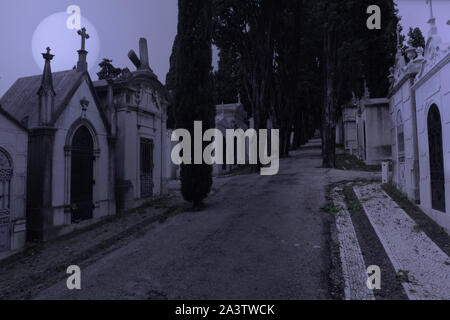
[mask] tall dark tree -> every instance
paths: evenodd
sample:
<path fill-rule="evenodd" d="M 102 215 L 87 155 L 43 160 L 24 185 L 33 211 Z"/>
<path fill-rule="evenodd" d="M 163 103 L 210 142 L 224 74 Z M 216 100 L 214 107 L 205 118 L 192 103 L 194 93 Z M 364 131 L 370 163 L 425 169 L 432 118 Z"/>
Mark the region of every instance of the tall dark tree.
<path fill-rule="evenodd" d="M 169 91 L 173 91 L 175 89 L 176 85 L 176 77 L 177 59 L 179 48 L 179 46 L 178 35 L 176 35 L 173 43 L 171 56 L 170 57 L 170 66 L 169 71 L 166 76 L 166 87 Z"/>
<path fill-rule="evenodd" d="M 248 96 L 245 90 L 244 83 L 244 77 L 241 66 L 241 62 L 239 57 L 239 53 L 232 48 L 221 48 L 219 52 L 218 70 L 214 73 L 214 94 L 215 104 L 230 103 L 236 103 L 239 99 L 249 117 L 251 117 L 252 113 L 248 99 Z"/>
<path fill-rule="evenodd" d="M 316 129 L 321 128 L 321 109 L 322 93 L 321 89 L 323 84 L 322 69 L 323 65 L 321 61 L 323 49 L 323 33 L 320 27 L 318 27 L 321 20 L 313 14 L 316 8 L 316 3 L 311 1 L 303 1 L 302 5 L 301 20 L 302 24 L 299 47 L 301 49 L 295 63 L 299 65 L 299 81 L 296 95 L 298 101 L 294 116 L 294 136 L 293 147 L 296 148 L 305 143 L 314 135 Z"/>
<path fill-rule="evenodd" d="M 396 47 L 396 28 L 398 20 L 393 0 L 325 0 L 309 1 L 280 0 L 276 1 L 266 0 L 245 1 L 239 0 L 215 0 L 215 28 L 214 39 L 217 46 L 223 50 L 223 64 L 227 65 L 229 50 L 237 53 L 237 58 L 242 69 L 243 81 L 257 129 L 265 127 L 267 118 L 271 116 L 276 128 L 280 129 L 281 155 L 287 155 L 290 147 L 290 133 L 294 129 L 294 145 L 298 146 L 310 138 L 316 128 L 321 127 L 323 144 L 323 167 L 335 167 L 335 138 L 338 107 L 354 96 L 361 97 L 368 89 L 371 97 L 381 97 L 386 96 L 389 86 L 388 80 L 389 68 L 393 64 Z M 369 17 L 366 12 L 369 5 L 379 5 L 382 13 L 382 30 L 368 30 L 366 22 Z M 233 81 L 228 70 L 228 80 Z"/>
<path fill-rule="evenodd" d="M 397 48 L 396 44 L 397 40 L 396 31 L 399 20 L 395 3 L 391 0 L 379 0 L 378 3 L 371 1 L 365 2 L 377 4 L 380 6 L 382 14 L 382 23 L 381 30 L 371 30 L 365 29 L 361 35 L 361 39 L 366 39 L 364 51 L 361 60 L 363 64 L 363 76 L 366 82 L 371 98 L 387 97 L 390 85 L 388 80 L 389 72 L 389 68 L 392 67 L 395 61 L 395 56 Z"/>
<path fill-rule="evenodd" d="M 416 48 L 421 47 L 425 48 L 425 39 L 420 29 L 420 28 L 417 27 L 413 29 L 410 27 L 408 34 L 409 39 L 408 40 L 407 42 L 409 46 Z"/>
<path fill-rule="evenodd" d="M 274 76 L 275 80 L 273 84 L 274 112 L 275 127 L 280 130 L 280 154 L 283 158 L 289 155 L 290 145 L 290 137 L 296 119 L 293 116 L 298 108 L 301 108 L 299 99 L 301 87 L 300 85 L 302 73 L 302 67 L 303 63 L 298 60 L 305 48 L 301 48 L 301 41 L 303 34 L 303 0 L 281 0 L 277 20 L 276 19 L 277 26 L 275 29 L 275 61 Z"/>
<path fill-rule="evenodd" d="M 322 61 L 324 68 L 322 123 L 323 155 L 323 167 L 335 167 L 335 140 L 338 106 L 351 98 L 353 94 L 359 97 L 365 92 L 364 83 L 365 83 L 372 97 L 386 96 L 389 86 L 388 80 L 389 68 L 393 64 L 395 52 L 395 37 L 398 18 L 393 0 L 348 0 L 344 2 L 337 0 L 320 0 L 318 2 L 316 14 L 323 19 L 323 54 Z M 366 26 L 366 20 L 368 16 L 364 14 L 370 5 L 378 5 L 383 13 L 382 28 L 378 30 L 369 30 Z"/>
<path fill-rule="evenodd" d="M 173 129 L 175 128 L 175 117 L 173 96 L 173 92 L 176 86 L 176 78 L 177 58 L 179 45 L 178 36 L 176 36 L 173 44 L 172 51 L 170 59 L 170 67 L 169 71 L 166 76 L 166 87 L 171 95 L 171 100 L 168 107 L 167 114 L 168 117 L 167 122 L 167 127 Z"/>
<path fill-rule="evenodd" d="M 274 44 L 274 35 L 276 14 L 279 2 L 271 0 L 257 0 L 253 1 L 231 0 L 214 0 L 215 13 L 214 18 L 215 26 L 214 40 L 219 49 L 229 48 L 238 54 L 242 74 L 243 84 L 251 108 L 251 112 L 255 125 L 255 129 L 266 128 L 271 106 L 270 94 L 273 78 Z"/>
<path fill-rule="evenodd" d="M 213 101 L 212 72 L 212 4 L 210 0 L 179 0 L 179 9 L 178 32 L 177 38 L 178 46 L 176 57 L 176 82 L 174 92 L 175 127 L 188 130 L 194 138 L 194 121 L 202 121 L 204 131 L 213 127 L 215 115 Z M 212 185 L 212 167 L 205 164 L 181 164 L 181 189 L 184 199 L 193 203 L 194 207 L 198 208 L 209 193 Z M 192 155 L 194 155 L 193 144 L 192 142 Z"/>
<path fill-rule="evenodd" d="M 241 77 L 239 61 L 237 53 L 232 50 L 232 48 L 222 48 L 219 53 L 218 69 L 215 73 L 215 92 L 216 104 L 227 103 L 233 103 L 237 101 L 237 98 L 240 91 L 241 81 Z"/>

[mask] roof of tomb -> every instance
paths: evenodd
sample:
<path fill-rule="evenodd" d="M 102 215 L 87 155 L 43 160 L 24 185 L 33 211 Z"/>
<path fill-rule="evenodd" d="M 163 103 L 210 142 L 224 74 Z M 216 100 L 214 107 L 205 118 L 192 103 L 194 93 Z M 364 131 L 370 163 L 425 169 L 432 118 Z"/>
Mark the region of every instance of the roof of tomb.
<path fill-rule="evenodd" d="M 35 116 L 38 112 L 39 99 L 38 92 L 40 88 L 42 80 L 42 74 L 20 78 L 13 84 L 0 100 L 0 103 L 5 110 L 19 122 L 24 123 L 25 118 Z M 75 70 L 64 71 L 52 73 L 54 86 L 54 90 L 56 94 L 55 99 L 55 111 L 61 106 L 75 86 L 80 80 L 84 74 Z"/>
<path fill-rule="evenodd" d="M 113 79 L 113 88 L 122 88 L 131 87 L 135 84 L 144 82 L 151 88 L 157 91 L 164 98 L 168 99 L 168 92 L 164 85 L 160 82 L 155 74 L 150 70 L 138 70 L 131 73 L 127 68 L 122 70 L 122 73 L 117 78 Z M 93 82 L 95 89 L 101 91 L 106 90 L 108 84 L 107 80 L 102 79 Z"/>
<path fill-rule="evenodd" d="M 0 100 L 0 104 L 5 111 L 25 127 L 28 127 L 29 122 L 26 119 L 32 119 L 38 116 L 39 106 L 39 97 L 38 92 L 42 83 L 42 74 L 20 78 L 10 87 Z M 55 111 L 53 115 L 53 121 L 55 123 L 83 81 L 87 81 L 97 105 L 100 106 L 98 99 L 88 72 L 80 72 L 76 70 L 69 70 L 52 73 L 53 83 L 53 87 L 55 94 Z M 98 108 L 106 126 L 108 125 L 102 109 Z"/>
<path fill-rule="evenodd" d="M 16 119 L 10 115 L 7 111 L 3 109 L 1 105 L 0 106 L 0 115 L 1 115 L 13 123 L 19 128 L 26 132 L 29 130 L 21 123 Z"/>
<path fill-rule="evenodd" d="M 108 84 L 107 78 L 112 82 L 113 88 L 128 88 L 132 90 L 135 84 L 145 83 L 151 88 L 159 93 L 164 99 L 169 100 L 169 94 L 166 88 L 158 79 L 151 68 L 149 63 L 148 44 L 146 38 L 140 38 L 139 43 L 139 57 L 133 49 L 129 51 L 128 56 L 131 61 L 136 67 L 136 71 L 131 72 L 128 68 L 120 69 L 121 68 L 116 68 L 111 64 L 112 60 L 104 59 L 103 63 L 99 65 L 104 67 L 98 74 L 100 78 L 100 80 L 94 82 L 95 89 L 101 92 L 102 91 L 106 91 Z"/>

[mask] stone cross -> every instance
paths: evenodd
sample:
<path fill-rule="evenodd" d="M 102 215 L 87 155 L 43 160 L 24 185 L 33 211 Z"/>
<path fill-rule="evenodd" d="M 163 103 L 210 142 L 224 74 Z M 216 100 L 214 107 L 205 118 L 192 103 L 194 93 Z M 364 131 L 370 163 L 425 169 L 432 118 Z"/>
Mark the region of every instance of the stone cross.
<path fill-rule="evenodd" d="M 149 65 L 149 61 L 148 46 L 147 41 L 145 38 L 141 38 L 139 42 L 139 51 L 140 57 L 138 57 L 134 50 L 130 50 L 129 54 L 128 55 L 129 59 L 131 60 L 138 70 L 148 70 L 150 69 Z"/>
<path fill-rule="evenodd" d="M 426 0 L 426 3 L 429 4 L 430 10 L 430 18 L 431 20 L 434 16 L 433 15 L 432 0 Z"/>
<path fill-rule="evenodd" d="M 81 30 L 78 30 L 78 35 L 82 36 L 81 37 L 81 50 L 84 51 L 85 51 L 85 41 L 90 38 L 89 34 L 87 34 L 86 30 L 87 29 L 83 27 Z"/>
<path fill-rule="evenodd" d="M 45 60 L 50 60 L 48 61 L 53 60 L 51 59 L 55 56 L 51 54 L 50 51 L 51 51 L 50 47 L 47 47 L 46 49 L 46 53 L 43 53 L 42 56 L 43 56 Z"/>

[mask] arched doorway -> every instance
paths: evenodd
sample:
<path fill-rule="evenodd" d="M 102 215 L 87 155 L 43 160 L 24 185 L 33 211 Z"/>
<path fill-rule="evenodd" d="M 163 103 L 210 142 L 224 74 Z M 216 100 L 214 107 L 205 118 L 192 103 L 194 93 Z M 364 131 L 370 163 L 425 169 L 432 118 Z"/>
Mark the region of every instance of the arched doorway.
<path fill-rule="evenodd" d="M 404 131 L 404 125 L 403 123 L 401 111 L 398 111 L 397 116 L 397 141 L 398 161 L 401 162 L 405 162 L 405 152 Z"/>
<path fill-rule="evenodd" d="M 140 149 L 140 170 L 141 198 L 148 198 L 153 196 L 153 186 L 154 188 L 153 180 L 153 176 L 154 164 L 153 160 L 154 156 L 154 144 L 153 140 L 149 139 L 141 138 Z"/>
<path fill-rule="evenodd" d="M 367 160 L 367 144 L 366 127 L 366 123 L 364 119 L 363 124 L 363 136 L 364 142 L 363 140 L 364 154 L 364 160 Z"/>
<path fill-rule="evenodd" d="M 93 216 L 93 186 L 94 182 L 93 177 L 94 149 L 92 136 L 87 127 L 81 126 L 74 135 L 72 141 L 71 164 L 71 195 L 72 217 L 72 223 L 76 223 L 85 220 L 91 219 Z"/>
<path fill-rule="evenodd" d="M 406 182 L 405 171 L 405 150 L 404 131 L 404 127 L 401 110 L 400 112 L 400 109 L 397 114 L 396 124 L 397 130 L 397 150 L 398 170 L 398 180 L 402 191 L 405 191 Z"/>
<path fill-rule="evenodd" d="M 13 171 L 12 164 L 9 156 L 4 150 L 0 148 L 0 252 L 7 251 L 10 249 L 10 208 L 11 200 L 10 198 L 11 182 Z"/>
<path fill-rule="evenodd" d="M 439 110 L 437 106 L 433 104 L 430 108 L 427 121 L 428 127 L 429 157 L 430 165 L 431 192 L 432 204 L 432 208 L 439 211 L 446 212 L 445 193 L 444 162 L 443 157 L 442 125 Z"/>

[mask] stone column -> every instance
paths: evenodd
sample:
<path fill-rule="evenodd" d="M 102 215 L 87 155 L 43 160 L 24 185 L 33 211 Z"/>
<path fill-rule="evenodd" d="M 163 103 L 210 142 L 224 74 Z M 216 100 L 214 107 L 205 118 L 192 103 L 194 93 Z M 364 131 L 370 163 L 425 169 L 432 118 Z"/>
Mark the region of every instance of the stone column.
<path fill-rule="evenodd" d="M 53 206 L 52 202 L 53 198 L 52 180 L 53 176 L 53 159 L 54 141 L 56 129 L 47 127 L 30 129 L 29 139 L 28 162 L 27 199 L 27 232 L 29 240 L 39 240 L 44 241 L 52 238 L 53 220 Z"/>

